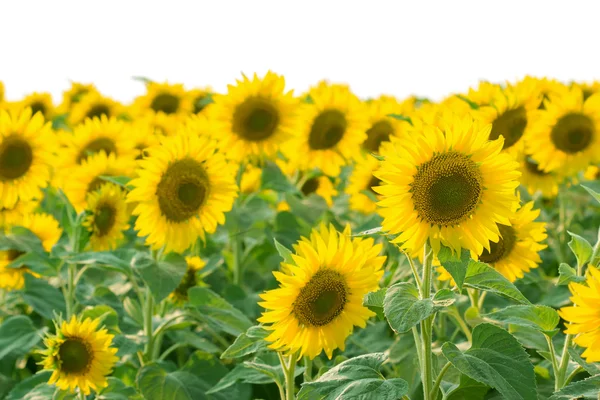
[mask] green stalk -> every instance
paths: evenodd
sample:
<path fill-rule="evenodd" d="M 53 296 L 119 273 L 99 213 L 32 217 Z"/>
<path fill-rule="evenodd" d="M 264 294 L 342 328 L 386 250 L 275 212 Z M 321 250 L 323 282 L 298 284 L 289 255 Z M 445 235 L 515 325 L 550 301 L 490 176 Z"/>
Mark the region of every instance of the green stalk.
<path fill-rule="evenodd" d="M 305 370 L 304 373 L 304 382 L 311 382 L 312 380 L 312 360 L 307 356 L 305 356 L 304 359 Z"/>
<path fill-rule="evenodd" d="M 445 374 L 452 364 L 448 361 L 442 368 L 433 386 L 431 393 L 431 400 L 436 400 L 441 383 Z"/>
<path fill-rule="evenodd" d="M 550 336 L 546 335 L 544 335 L 548 344 L 549 352 L 550 352 L 553 370 L 555 377 L 555 391 L 559 391 L 559 382 L 558 378 L 559 374 L 559 367 L 558 362 L 556 358 L 556 354 L 555 347 Z"/>
<path fill-rule="evenodd" d="M 233 257 L 232 274 L 233 272 L 233 283 L 236 285 L 240 285 L 242 273 L 241 256 L 241 237 L 236 219 L 236 223 L 230 234 L 230 241 L 232 249 Z M 244 171 L 245 171 L 245 163 L 241 162 L 239 166 L 238 172 L 236 178 L 237 186 L 241 189 L 241 183 Z M 235 201 L 234 208 L 240 204 L 240 198 L 238 197 Z"/>
<path fill-rule="evenodd" d="M 154 313 L 154 303 L 151 291 L 147 288 L 145 296 L 145 304 L 143 313 L 144 317 L 145 333 L 147 340 L 145 351 L 145 353 L 147 360 L 152 361 L 154 355 L 153 352 L 154 343 L 152 318 Z"/>
<path fill-rule="evenodd" d="M 289 365 L 287 369 L 285 377 L 286 385 L 286 392 L 287 400 L 295 400 L 295 381 L 294 381 L 296 361 L 296 354 L 291 354 L 289 357 Z"/>
<path fill-rule="evenodd" d="M 67 286 L 65 299 L 66 305 L 66 318 L 68 322 L 74 314 L 74 310 L 75 306 L 74 301 L 75 286 L 76 264 L 68 264 L 68 269 Z"/>
<path fill-rule="evenodd" d="M 432 355 L 432 334 L 433 314 L 420 323 L 421 331 L 421 340 L 423 348 L 422 355 L 421 375 L 424 394 L 424 399 L 429 399 L 432 392 L 433 378 Z M 427 241 L 424 248 L 423 273 L 421 295 L 422 300 L 431 297 L 432 273 L 432 261 L 433 257 L 431 247 Z"/>

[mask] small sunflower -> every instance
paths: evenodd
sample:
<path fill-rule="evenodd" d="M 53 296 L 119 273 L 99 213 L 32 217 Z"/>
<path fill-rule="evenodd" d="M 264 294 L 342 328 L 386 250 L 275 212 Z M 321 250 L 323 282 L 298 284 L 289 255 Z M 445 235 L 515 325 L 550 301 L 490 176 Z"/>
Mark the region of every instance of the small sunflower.
<path fill-rule="evenodd" d="M 11 208 L 20 200 L 25 201 L 41 196 L 41 188 L 46 187 L 50 178 L 50 169 L 54 160 L 55 138 L 50 123 L 44 123 L 44 119 L 41 113 L 32 116 L 31 108 L 28 108 L 19 113 L 14 112 L 10 114 L 4 110 L 0 110 L 0 207 Z"/>
<path fill-rule="evenodd" d="M 569 288 L 572 295 L 571 300 L 575 305 L 561 308 L 558 312 L 561 317 L 567 321 L 565 333 L 569 334 L 576 335 L 574 342 L 585 349 L 581 356 L 589 363 L 600 362 L 600 271 L 596 268 L 590 265 L 586 272 L 586 285 L 573 282 L 569 284 Z"/>
<path fill-rule="evenodd" d="M 82 224 L 91 232 L 90 242 L 92 249 L 96 251 L 111 250 L 116 248 L 118 244 L 124 237 L 123 232 L 129 228 L 129 219 L 128 208 L 125 199 L 125 192 L 117 185 L 110 183 L 105 183 L 97 190 L 87 194 L 87 208 L 91 213 Z"/>
<path fill-rule="evenodd" d="M 80 98 L 78 102 L 72 105 L 68 118 L 68 121 L 72 127 L 83 122 L 87 119 L 106 117 L 108 118 L 121 116 L 124 112 L 124 107 L 118 102 L 102 95 L 98 91 L 93 91 Z"/>
<path fill-rule="evenodd" d="M 298 352 L 313 359 L 324 351 L 330 359 L 334 350 L 338 348 L 344 351 L 346 338 L 351 334 L 354 326 L 365 327 L 367 320 L 376 314 L 362 305 L 364 295 L 378 288 L 378 283 L 383 274 L 382 267 L 386 257 L 378 255 L 383 247 L 379 244 L 375 246 L 373 239 L 351 239 L 349 225 L 341 234 L 332 226 L 321 225 L 320 229 L 313 230 L 309 238 L 302 238 L 295 247 L 294 264 L 282 264 L 282 272 L 273 272 L 280 285 L 277 289 L 271 290 L 260 295 L 263 301 L 258 304 L 266 309 L 258 321 L 268 325 L 264 327 L 272 333 L 266 338 L 272 349 L 293 353 Z"/>
<path fill-rule="evenodd" d="M 111 373 L 118 359 L 116 355 L 117 349 L 111 347 L 114 336 L 105 329 L 99 328 L 100 320 L 87 318 L 83 320 L 73 316 L 69 322 L 63 321 L 56 329 L 56 334 L 44 338 L 46 349 L 40 352 L 44 357 L 41 363 L 44 369 L 53 371 L 48 383 L 54 384 L 61 389 L 74 393 L 77 388 L 86 395 L 90 394 L 92 390 L 97 391 L 109 385 L 105 377 Z"/>
<path fill-rule="evenodd" d="M 99 189 L 106 181 L 102 176 L 117 177 L 132 177 L 135 166 L 135 162 L 132 158 L 118 157 L 113 153 L 108 155 L 103 150 L 85 159 L 81 164 L 71 167 L 69 177 L 62 180 L 61 188 L 67 196 L 77 212 L 82 212 L 86 206 L 86 199 L 88 194 Z"/>
<path fill-rule="evenodd" d="M 244 172 L 241 179 L 240 188 L 240 192 L 244 194 L 249 194 L 257 192 L 260 189 L 262 173 L 262 169 L 251 164 L 247 164 Z"/>
<path fill-rule="evenodd" d="M 210 87 L 200 88 L 191 90 L 186 93 L 191 102 L 193 106 L 192 114 L 199 114 L 205 112 L 210 104 L 212 104 L 212 99 L 213 91 Z"/>
<path fill-rule="evenodd" d="M 345 85 L 331 85 L 321 84 L 308 92 L 313 103 L 302 105 L 301 112 L 299 117 L 301 134 L 290 141 L 286 147 L 285 154 L 289 155 L 293 164 L 300 170 L 305 170 L 317 167 L 325 174 L 331 176 L 339 175 L 341 167 L 361 154 L 360 147 L 367 137 L 366 131 L 369 127 L 368 115 L 365 110 L 365 106 Z"/>
<path fill-rule="evenodd" d="M 68 90 L 64 91 L 62 97 L 62 101 L 58 108 L 63 115 L 69 112 L 75 104 L 80 102 L 84 96 L 90 93 L 98 92 L 96 88 L 93 84 L 84 84 L 76 82 L 71 82 L 71 86 Z"/>
<path fill-rule="evenodd" d="M 272 156 L 282 144 L 292 138 L 296 131 L 296 115 L 299 104 L 292 91 L 285 91 L 285 78 L 269 71 L 262 79 L 255 74 L 251 80 L 243 74 L 243 80 L 238 80 L 235 85 L 229 85 L 227 94 L 213 96 L 214 102 L 211 106 L 210 114 L 213 125 L 212 129 L 221 149 L 229 159 L 239 161 L 252 157 Z"/>
<path fill-rule="evenodd" d="M 331 207 L 333 203 L 333 198 L 338 195 L 338 191 L 336 190 L 335 186 L 330 177 L 323 175 L 315 176 L 308 179 L 303 183 L 300 189 L 304 196 L 308 196 L 314 193 L 315 194 L 322 197 L 326 201 L 327 205 Z"/>
<path fill-rule="evenodd" d="M 50 93 L 40 93 L 36 92 L 26 96 L 25 98 L 16 104 L 17 108 L 23 109 L 27 108 L 31 108 L 33 116 L 39 112 L 43 116 L 46 121 L 51 120 L 55 113 L 55 108 L 53 102 L 52 97 Z"/>
<path fill-rule="evenodd" d="M 135 188 L 128 194 L 128 202 L 138 202 L 132 214 L 138 215 L 135 227 L 139 236 L 147 236 L 146 242 L 154 248 L 165 246 L 165 251 L 183 251 L 192 245 L 198 237 L 205 238 L 205 232 L 214 233 L 218 224 L 223 224 L 225 220 L 225 213 L 231 209 L 238 190 L 235 180 L 237 166 L 228 164 L 221 153 L 216 153 L 216 144 L 205 136 L 199 136 L 183 131 L 179 136 L 163 138 L 160 145 L 147 150 L 149 155 L 138 163 L 137 177 L 129 183 Z"/>
<path fill-rule="evenodd" d="M 205 267 L 206 263 L 199 257 L 195 256 L 186 256 L 187 270 L 178 287 L 168 296 L 177 304 L 182 304 L 188 301 L 188 290 L 198 285 L 198 271 Z"/>
<path fill-rule="evenodd" d="M 353 171 L 350 177 L 346 192 L 350 196 L 349 205 L 351 209 L 367 214 L 372 213 L 376 211 L 376 202 L 372 198 L 378 195 L 373 188 L 380 185 L 380 181 L 372 174 L 379 168 L 379 162 L 375 157 L 367 156 L 356 163 Z M 372 195 L 368 195 L 364 192 L 368 192 Z"/>
<path fill-rule="evenodd" d="M 518 206 L 515 190 L 518 185 L 518 165 L 509 154 L 500 154 L 504 139 L 488 140 L 491 126 L 482 127 L 470 118 L 454 116 L 447 121 L 444 131 L 434 126 L 426 126 L 421 134 L 404 147 L 396 147 L 398 153 L 387 155 L 380 168 L 374 175 L 382 181 L 382 185 L 373 189 L 383 196 L 377 212 L 384 218 L 383 231 L 399 235 L 393 242 L 413 255 L 422 249 L 428 237 L 436 254 L 442 243 L 459 252 L 461 247 L 480 253 L 485 249 L 489 249 L 489 241 L 498 241 L 500 232 L 496 223 L 510 224 L 509 218 Z"/>
<path fill-rule="evenodd" d="M 490 243 L 490 250 L 485 249 L 478 257 L 473 251 L 471 254 L 472 258 L 486 263 L 492 266 L 505 277 L 512 282 L 523 277 L 525 273 L 538 266 L 541 260 L 537 253 L 548 246 L 540 243 L 547 238 L 544 222 L 533 222 L 540 215 L 540 210 L 533 210 L 533 202 L 527 202 L 510 219 L 510 225 L 499 224 L 500 236 L 498 241 Z"/>
<path fill-rule="evenodd" d="M 163 114 L 176 117 L 186 117 L 195 109 L 182 84 L 175 84 L 151 82 L 146 85 L 146 94 L 136 98 L 132 106 L 132 114 L 137 116 L 147 114 Z"/>
<path fill-rule="evenodd" d="M 405 115 L 409 111 L 406 106 L 398 102 L 395 98 L 387 96 L 382 96 L 377 99 L 366 103 L 369 116 L 369 127 L 366 131 L 367 137 L 361 146 L 368 152 L 378 153 L 381 143 L 389 141 L 391 136 L 401 136 L 402 128 L 408 123 L 389 116 L 390 114 Z"/>
<path fill-rule="evenodd" d="M 519 180 L 521 185 L 526 188 L 530 195 L 532 195 L 539 191 L 544 198 L 554 198 L 558 193 L 559 184 L 563 182 L 565 178 L 564 174 L 562 170 L 558 170 L 547 172 L 541 169 L 536 161 L 530 156 L 524 153 L 523 153 L 518 156 L 518 160 L 520 165 L 521 176 Z"/>
<path fill-rule="evenodd" d="M 584 100 L 587 100 L 587 98 L 591 97 L 593 94 L 600 93 L 600 81 L 595 81 L 590 83 L 584 82 L 574 82 L 573 85 L 576 86 L 580 87 L 583 93 Z"/>
<path fill-rule="evenodd" d="M 545 109 L 539 111 L 539 115 L 532 127 L 531 135 L 528 141 L 528 151 L 539 164 L 540 168 L 545 171 L 550 171 L 565 167 L 571 172 L 583 170 L 589 163 L 600 161 L 600 94 L 593 95 L 584 101 L 582 90 L 574 86 L 569 92 L 561 96 L 550 96 L 549 100 L 544 101 Z"/>

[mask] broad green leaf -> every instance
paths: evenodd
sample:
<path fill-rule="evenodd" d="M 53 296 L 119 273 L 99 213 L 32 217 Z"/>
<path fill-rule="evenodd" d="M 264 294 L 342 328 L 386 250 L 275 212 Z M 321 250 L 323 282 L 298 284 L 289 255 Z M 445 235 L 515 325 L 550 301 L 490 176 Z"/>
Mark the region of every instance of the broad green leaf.
<path fill-rule="evenodd" d="M 428 317 L 434 312 L 433 301 L 430 299 L 419 299 L 419 294 L 417 289 L 412 283 L 402 282 L 389 287 L 386 293 L 384 303 L 384 313 L 392 329 L 398 333 L 402 333 L 408 331 L 414 326 Z"/>
<path fill-rule="evenodd" d="M 273 383 L 273 380 L 269 377 L 255 369 L 249 367 L 244 364 L 239 364 L 226 375 L 214 386 L 206 393 L 208 394 L 217 393 L 232 386 L 237 382 L 241 382 L 253 384 L 266 384 Z"/>
<path fill-rule="evenodd" d="M 30 252 L 22 254 L 4 268 L 17 268 L 26 267 L 32 271 L 44 276 L 56 276 L 58 272 L 58 265 L 55 260 L 52 260 L 47 253 L 39 253 Z"/>
<path fill-rule="evenodd" d="M 266 348 L 268 343 L 264 340 L 269 334 L 269 332 L 261 326 L 253 326 L 246 331 L 246 332 L 239 335 L 231 346 L 225 350 L 221 356 L 221 359 L 232 358 L 238 358 L 257 352 Z"/>
<path fill-rule="evenodd" d="M 585 281 L 585 277 L 581 276 L 577 276 L 576 270 L 565 263 L 561 263 L 559 266 L 559 276 L 558 285 L 567 285 L 571 282 L 581 282 Z"/>
<path fill-rule="evenodd" d="M 539 305 L 514 305 L 483 315 L 484 317 L 509 324 L 524 326 L 536 329 L 547 334 L 552 335 L 556 333 L 555 329 L 558 324 L 560 319 L 557 312 L 553 308 Z"/>
<path fill-rule="evenodd" d="M 265 190 L 269 189 L 273 190 L 277 192 L 286 193 L 292 193 L 297 191 L 296 188 L 283 173 L 277 165 L 273 162 L 268 162 L 263 168 L 261 178 L 261 189 Z"/>
<path fill-rule="evenodd" d="M 205 392 L 205 384 L 193 374 L 189 372 L 183 371 L 168 372 L 155 364 L 151 364 L 142 368 L 137 377 L 137 384 L 140 391 L 146 400 L 198 400 L 207 399 Z"/>
<path fill-rule="evenodd" d="M 367 236 L 381 232 L 383 228 L 381 226 L 379 227 L 378 227 L 359 232 L 350 236 L 356 237 L 363 236 Z"/>
<path fill-rule="evenodd" d="M 100 390 L 99 394 L 94 398 L 97 400 L 129 400 L 137 394 L 136 390 L 132 387 L 126 385 L 120 380 L 116 378 L 112 377 L 107 377 L 108 386 Z"/>
<path fill-rule="evenodd" d="M 583 266 L 589 260 L 593 252 L 592 245 L 584 238 L 578 235 L 571 232 L 567 231 L 571 238 L 568 244 L 577 259 L 578 265 Z"/>
<path fill-rule="evenodd" d="M 247 331 L 252 325 L 251 321 L 244 314 L 218 295 L 209 289 L 204 287 L 195 287 L 188 290 L 189 301 L 191 305 L 195 306 L 199 313 L 198 317 L 209 322 L 218 327 L 223 331 L 236 336 Z"/>
<path fill-rule="evenodd" d="M 43 370 L 36 374 L 29 377 L 23 380 L 13 387 L 9 393 L 5 400 L 20 400 L 28 398 L 27 395 L 32 392 L 34 388 L 36 388 L 42 384 L 44 388 L 48 386 L 48 389 L 46 389 L 45 393 L 49 393 L 50 397 L 54 391 L 54 387 L 50 387 L 45 383 L 47 383 L 52 373 L 51 371 Z M 30 400 L 34 400 L 34 397 L 29 397 Z M 43 400 L 43 397 L 38 397 L 39 400 Z"/>
<path fill-rule="evenodd" d="M 370 292 L 366 294 L 363 300 L 363 306 L 368 307 L 371 311 L 375 312 L 380 320 L 383 320 L 385 316 L 384 313 L 384 301 L 387 290 L 385 287 L 374 292 Z"/>
<path fill-rule="evenodd" d="M 468 251 L 464 250 L 461 253 L 460 257 L 453 253 L 450 248 L 443 246 L 437 254 L 438 259 L 443 267 L 450 273 L 457 285 L 460 292 L 462 290 L 470 260 L 470 255 Z"/>
<path fill-rule="evenodd" d="M 86 252 L 75 254 L 65 259 L 65 261 L 72 264 L 99 264 L 105 267 L 122 273 L 128 275 L 131 270 L 130 262 L 129 261 L 134 253 L 128 252 L 127 255 L 124 251 L 118 252 L 105 251 L 101 252 Z"/>
<path fill-rule="evenodd" d="M 48 400 L 53 399 L 56 391 L 56 387 L 47 383 L 40 383 L 29 391 L 25 393 L 23 397 L 14 397 L 15 400 Z"/>
<path fill-rule="evenodd" d="M 119 324 L 119 317 L 116 311 L 111 307 L 107 305 L 96 305 L 98 306 L 91 307 L 84 310 L 81 314 L 82 320 L 89 317 L 93 320 L 99 318 L 101 322 L 100 321 L 100 325 L 106 327 L 110 333 L 120 333 Z"/>
<path fill-rule="evenodd" d="M 590 195 L 600 203 L 600 183 L 596 182 L 586 182 L 586 185 L 581 185 Z"/>
<path fill-rule="evenodd" d="M 461 373 L 460 379 L 460 383 L 454 387 L 450 390 L 444 400 L 483 400 L 490 389 L 489 386 L 476 381 Z"/>
<path fill-rule="evenodd" d="M 45 329 L 39 330 L 38 331 L 29 317 L 22 315 L 17 315 L 6 318 L 0 325 L 0 360 L 9 354 L 20 357 L 24 355 L 41 341 Z"/>
<path fill-rule="evenodd" d="M 188 372 L 196 376 L 202 384 L 202 389 L 205 394 L 206 399 L 222 400 L 241 399 L 248 396 L 243 395 L 249 388 L 243 385 L 238 384 L 233 387 L 229 387 L 225 390 L 217 394 L 208 394 L 209 389 L 215 386 L 222 378 L 228 374 L 229 370 L 214 355 L 197 351 L 188 360 L 181 370 L 183 372 Z"/>
<path fill-rule="evenodd" d="M 444 288 L 436 292 L 433 298 L 434 309 L 439 309 L 451 306 L 456 300 L 455 294 L 451 289 Z"/>
<path fill-rule="evenodd" d="M 297 396 L 297 400 L 335 400 L 340 399 L 383 400 L 397 400 L 408 393 L 408 383 L 401 378 L 385 379 L 379 371 L 387 356 L 383 353 L 373 353 L 356 357 L 343 362 L 326 372 L 315 381 L 302 384 L 301 389 Z"/>
<path fill-rule="evenodd" d="M 292 252 L 287 248 L 277 241 L 277 239 L 274 239 L 274 243 L 277 250 L 279 254 L 283 259 L 285 263 L 294 265 L 294 262 L 292 256 Z"/>
<path fill-rule="evenodd" d="M 160 302 L 176 289 L 185 275 L 187 268 L 187 263 L 182 255 L 174 253 L 168 253 L 161 261 L 157 261 L 146 255 L 140 254 L 134 258 L 132 262 L 133 268 L 141 277 L 150 290 L 156 303 Z"/>
<path fill-rule="evenodd" d="M 465 286 L 476 289 L 492 292 L 512 299 L 524 304 L 531 304 L 527 298 L 507 279 L 493 268 L 482 262 L 471 261 L 467 269 L 467 273 L 465 279 Z"/>
<path fill-rule="evenodd" d="M 578 364 L 582 367 L 591 375 L 596 375 L 600 374 L 600 367 L 598 363 L 588 363 L 581 357 L 581 353 L 585 350 L 579 347 L 569 347 L 568 351 L 572 359 Z"/>
<path fill-rule="evenodd" d="M 496 326 L 485 323 L 476 326 L 473 330 L 472 347 L 463 353 L 453 343 L 447 342 L 442 347 L 442 352 L 455 368 L 476 381 L 481 382 L 497 390 L 507 399 L 522 400 L 537 400 L 535 375 L 533 366 L 527 354 L 516 339 L 506 331 Z"/>
<path fill-rule="evenodd" d="M 65 315 L 66 313 L 66 305 L 62 293 L 56 288 L 52 286 L 44 280 L 36 278 L 29 274 L 25 274 L 25 286 L 22 295 L 23 299 L 38 313 L 48 320 L 52 320 L 54 317 L 54 313 Z"/>
<path fill-rule="evenodd" d="M 143 326 L 143 313 L 138 300 L 131 297 L 126 297 L 123 301 L 123 307 L 127 315 L 135 322 L 140 326 Z"/>
<path fill-rule="evenodd" d="M 559 391 L 553 394 L 548 400 L 561 400 L 584 399 L 597 400 L 600 392 L 600 375 L 596 375 L 584 380 L 575 382 L 568 385 Z"/>
<path fill-rule="evenodd" d="M 46 253 L 39 238 L 32 232 L 28 229 L 23 227 L 18 226 L 13 228 L 9 234 L 0 233 L 0 250 L 17 250 L 25 253 L 28 252 L 34 252 L 40 254 Z"/>
<path fill-rule="evenodd" d="M 318 196 L 310 196 L 304 199 L 301 199 L 291 193 L 286 193 L 285 196 L 286 201 L 290 207 L 290 212 L 295 216 L 313 226 L 320 220 L 324 212 L 330 208 L 322 197 Z"/>

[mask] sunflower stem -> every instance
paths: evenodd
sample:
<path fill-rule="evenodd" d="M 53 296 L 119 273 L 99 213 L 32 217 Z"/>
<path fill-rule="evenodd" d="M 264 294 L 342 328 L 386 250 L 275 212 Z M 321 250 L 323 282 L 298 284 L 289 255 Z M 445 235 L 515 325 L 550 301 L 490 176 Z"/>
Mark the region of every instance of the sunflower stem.
<path fill-rule="evenodd" d="M 433 379 L 432 356 L 432 336 L 433 314 L 420 323 L 421 333 L 421 340 L 423 348 L 422 353 L 421 376 L 424 394 L 424 399 L 429 399 L 432 392 Z M 427 241 L 424 247 L 423 272 L 421 295 L 421 299 L 427 299 L 431 296 L 432 276 L 432 262 L 433 256 L 431 247 Z"/>
<path fill-rule="evenodd" d="M 431 400 L 436 400 L 440 386 L 444 376 L 449 368 L 453 365 L 449 362 L 447 362 L 442 368 L 439 373 L 437 378 L 433 386 L 431 393 Z"/>
<path fill-rule="evenodd" d="M 404 254 L 408 261 L 410 266 L 416 283 L 420 294 L 422 297 L 421 289 L 422 291 L 422 282 L 414 262 L 408 253 L 404 252 Z"/>
<path fill-rule="evenodd" d="M 154 307 L 154 303 L 151 291 L 147 289 L 145 297 L 144 318 L 145 332 L 147 339 L 145 353 L 147 360 L 151 361 L 153 357 L 153 349 L 154 345 L 153 334 L 153 326 L 152 322 Z"/>
<path fill-rule="evenodd" d="M 236 218 L 234 226 L 230 233 L 230 239 L 232 248 L 233 258 L 233 264 L 232 268 L 233 278 L 233 282 L 235 285 L 239 285 L 241 281 L 241 277 L 242 273 L 241 268 L 242 268 L 241 261 L 241 236 L 239 230 L 238 222 Z M 236 182 L 239 189 L 241 192 L 241 185 L 242 179 L 245 169 L 246 164 L 243 162 L 241 162 L 236 176 Z M 235 199 L 234 207 L 240 204 L 240 197 Z"/>
<path fill-rule="evenodd" d="M 551 358 L 553 370 L 555 378 L 555 391 L 559 391 L 559 384 L 558 380 L 559 372 L 559 367 L 558 362 L 556 356 L 556 351 L 551 337 L 547 335 L 544 335 L 547 342 Z"/>
<path fill-rule="evenodd" d="M 284 370 L 285 374 L 286 394 L 286 400 L 295 400 L 295 378 L 296 354 L 294 353 L 289 355 L 289 365 Z M 284 363 L 285 365 L 285 360 Z"/>
<path fill-rule="evenodd" d="M 74 314 L 75 303 L 74 305 L 74 297 L 76 281 L 75 282 L 76 268 L 77 268 L 76 264 L 69 264 L 68 267 L 67 288 L 65 301 L 66 305 L 66 319 L 69 321 Z"/>
<path fill-rule="evenodd" d="M 304 374 L 304 382 L 311 382 L 312 380 L 312 361 L 308 356 L 304 356 L 304 363 L 305 367 Z"/>

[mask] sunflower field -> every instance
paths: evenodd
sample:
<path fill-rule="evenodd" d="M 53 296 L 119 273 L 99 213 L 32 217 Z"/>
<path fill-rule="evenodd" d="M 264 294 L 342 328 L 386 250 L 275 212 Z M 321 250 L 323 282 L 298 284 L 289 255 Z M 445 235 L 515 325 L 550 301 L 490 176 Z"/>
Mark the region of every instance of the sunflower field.
<path fill-rule="evenodd" d="M 158 400 L 341 399 L 371 400 L 600 399 L 600 85 L 527 77 L 517 82 L 483 83 L 437 102 L 418 97 L 359 99 L 347 85 L 321 81 L 304 93 L 292 92 L 281 75 L 269 72 L 264 75 L 243 76 L 222 92 L 139 78 L 147 92 L 125 105 L 98 91 L 93 84 L 71 83 L 59 104 L 47 93 L 33 93 L 17 101 L 8 101 L 0 87 L 0 399 Z"/>

